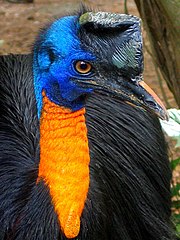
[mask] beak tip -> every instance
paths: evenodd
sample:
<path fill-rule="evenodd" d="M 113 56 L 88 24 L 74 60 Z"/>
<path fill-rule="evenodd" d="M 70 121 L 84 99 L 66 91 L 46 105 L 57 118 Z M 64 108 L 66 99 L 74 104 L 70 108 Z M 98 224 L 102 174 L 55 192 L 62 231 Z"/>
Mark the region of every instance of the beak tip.
<path fill-rule="evenodd" d="M 169 121 L 169 115 L 166 109 L 162 109 L 162 110 L 157 112 L 157 114 L 161 119 L 165 121 Z"/>
<path fill-rule="evenodd" d="M 169 114 L 167 112 L 164 118 L 164 120 L 169 121 Z"/>

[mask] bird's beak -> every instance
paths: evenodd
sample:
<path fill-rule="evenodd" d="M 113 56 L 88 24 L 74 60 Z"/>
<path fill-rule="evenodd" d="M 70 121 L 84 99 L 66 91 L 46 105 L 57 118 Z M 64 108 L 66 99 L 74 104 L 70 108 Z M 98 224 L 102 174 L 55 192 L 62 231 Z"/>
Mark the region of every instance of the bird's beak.
<path fill-rule="evenodd" d="M 104 91 L 114 96 L 115 97 L 127 102 L 129 104 L 144 108 L 148 111 L 153 112 L 159 117 L 164 120 L 168 120 L 168 113 L 164 105 L 160 99 L 156 94 L 144 81 L 140 80 L 135 83 L 134 82 L 126 81 L 124 83 L 118 84 L 114 84 L 110 85 L 107 87 L 103 87 L 99 88 L 100 91 Z M 97 88 L 98 89 L 96 84 L 95 89 Z"/>
<path fill-rule="evenodd" d="M 114 97 L 126 102 L 131 105 L 143 108 L 148 111 L 154 113 L 159 117 L 164 120 L 168 120 L 168 113 L 164 105 L 160 99 L 156 94 L 144 81 L 140 80 L 135 82 L 126 80 L 125 79 L 120 81 L 109 81 L 104 79 L 98 80 L 85 80 L 83 81 L 83 85 L 87 87 L 87 86 L 94 90 L 94 92 L 99 92 L 103 94 L 109 95 L 112 97 Z"/>

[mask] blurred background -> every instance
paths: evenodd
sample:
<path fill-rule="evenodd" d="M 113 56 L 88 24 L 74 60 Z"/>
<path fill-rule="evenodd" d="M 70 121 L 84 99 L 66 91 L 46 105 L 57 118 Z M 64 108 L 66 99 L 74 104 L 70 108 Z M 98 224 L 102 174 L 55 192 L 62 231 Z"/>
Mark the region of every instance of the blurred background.
<path fill-rule="evenodd" d="M 0 0 L 0 55 L 4 54 L 15 53 L 21 54 L 30 52 L 32 48 L 34 39 L 41 27 L 55 18 L 79 9 L 81 1 L 94 10 L 106 11 L 122 13 L 127 13 L 142 17 L 142 23 L 144 43 L 144 63 L 145 67 L 144 74 L 144 79 L 155 91 L 160 97 L 168 109 L 180 109 L 180 19 L 180 0 L 149 0 L 145 1 L 141 0 L 85 0 L 83 1 L 73 0 Z M 173 127 L 169 125 L 173 130 L 167 137 L 170 147 L 170 154 L 171 166 L 173 171 L 172 192 L 174 220 L 178 231 L 180 232 L 180 147 L 177 147 L 176 140 L 180 138 L 180 113 L 175 111 L 171 114 L 176 123 Z M 178 136 L 172 138 L 173 133 Z"/>

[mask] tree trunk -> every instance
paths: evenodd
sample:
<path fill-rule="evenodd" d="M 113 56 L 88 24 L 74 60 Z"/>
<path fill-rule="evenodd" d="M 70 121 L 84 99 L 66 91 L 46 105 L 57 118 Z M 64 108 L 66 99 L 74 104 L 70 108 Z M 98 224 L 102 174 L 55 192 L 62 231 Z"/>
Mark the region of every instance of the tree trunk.
<path fill-rule="evenodd" d="M 180 27 L 180 0 L 145 0 L 147 1 L 139 0 L 135 0 L 138 9 L 149 37 L 151 45 L 153 58 L 159 69 L 170 90 L 173 94 L 176 101 L 180 108 Z"/>

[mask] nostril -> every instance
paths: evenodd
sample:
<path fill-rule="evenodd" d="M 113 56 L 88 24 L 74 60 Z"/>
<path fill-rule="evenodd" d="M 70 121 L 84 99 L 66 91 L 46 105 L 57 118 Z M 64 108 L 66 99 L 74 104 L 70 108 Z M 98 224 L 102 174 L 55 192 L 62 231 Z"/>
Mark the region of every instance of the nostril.
<path fill-rule="evenodd" d="M 149 106 L 154 107 L 152 108 L 157 108 L 158 106 L 156 102 L 152 100 L 146 100 L 146 102 L 148 105 Z"/>

